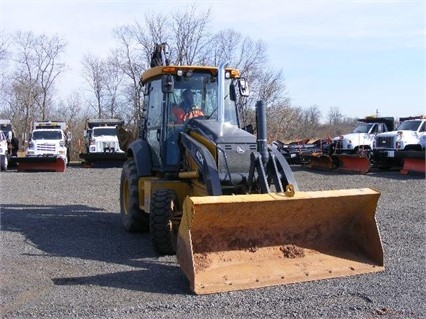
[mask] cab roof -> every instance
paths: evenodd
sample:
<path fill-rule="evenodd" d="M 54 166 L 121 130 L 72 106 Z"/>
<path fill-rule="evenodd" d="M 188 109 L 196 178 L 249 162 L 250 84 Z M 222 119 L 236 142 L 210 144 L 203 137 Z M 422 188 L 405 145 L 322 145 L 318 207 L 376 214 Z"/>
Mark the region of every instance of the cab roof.
<path fill-rule="evenodd" d="M 151 68 L 142 73 L 141 82 L 144 84 L 152 79 L 165 74 L 177 74 L 178 70 L 182 70 L 184 74 L 185 73 L 190 70 L 194 72 L 195 71 L 208 71 L 215 76 L 218 72 L 218 68 L 214 66 L 174 66 L 172 65 L 168 66 L 159 66 Z M 231 75 L 231 78 L 239 78 L 240 74 L 238 70 L 233 68 L 225 68 L 225 71 L 229 71 Z"/>

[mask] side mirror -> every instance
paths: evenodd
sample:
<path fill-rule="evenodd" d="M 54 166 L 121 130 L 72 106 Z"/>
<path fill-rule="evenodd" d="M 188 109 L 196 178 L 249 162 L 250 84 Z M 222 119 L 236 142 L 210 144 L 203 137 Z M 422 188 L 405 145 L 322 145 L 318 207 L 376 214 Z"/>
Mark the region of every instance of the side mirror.
<path fill-rule="evenodd" d="M 240 93 L 240 95 L 245 96 L 249 96 L 249 90 L 247 81 L 244 79 L 239 79 L 238 82 L 239 89 Z"/>
<path fill-rule="evenodd" d="M 245 126 L 243 129 L 251 134 L 254 134 L 254 129 L 252 124 L 248 124 L 250 125 Z"/>
<path fill-rule="evenodd" d="M 163 75 L 162 80 L 162 92 L 165 93 L 172 93 L 174 89 L 174 79 L 172 75 L 168 74 L 167 75 Z"/>
<path fill-rule="evenodd" d="M 233 81 L 230 85 L 229 96 L 231 101 L 236 101 L 236 90 L 234 82 Z"/>

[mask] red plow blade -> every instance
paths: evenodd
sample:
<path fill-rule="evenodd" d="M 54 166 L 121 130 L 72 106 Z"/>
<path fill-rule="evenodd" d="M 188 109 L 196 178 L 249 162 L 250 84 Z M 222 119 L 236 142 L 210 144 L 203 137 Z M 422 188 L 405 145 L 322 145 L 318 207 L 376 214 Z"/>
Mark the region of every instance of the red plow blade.
<path fill-rule="evenodd" d="M 17 168 L 17 172 L 64 172 L 66 168 L 65 160 L 61 157 L 23 157 L 21 158 L 17 158 L 16 161 L 18 163 Z"/>
<path fill-rule="evenodd" d="M 371 166 L 370 160 L 367 155 L 347 154 L 338 154 L 333 156 L 338 160 L 338 170 L 343 171 L 353 172 L 356 173 L 365 174 L 369 171 Z"/>
<path fill-rule="evenodd" d="M 329 170 L 333 169 L 333 163 L 332 159 L 329 155 L 325 155 L 321 153 L 312 153 L 310 157 L 310 160 L 309 167 L 314 169 L 318 169 Z"/>
<path fill-rule="evenodd" d="M 396 153 L 396 156 L 402 160 L 403 166 L 400 172 L 405 175 L 410 174 L 417 174 L 424 175 L 426 170 L 426 155 L 425 151 L 409 150 L 411 151 L 400 151 Z"/>
<path fill-rule="evenodd" d="M 419 174 L 425 174 L 426 173 L 425 168 L 426 164 L 424 159 L 414 158 L 405 158 L 403 164 L 403 168 L 401 169 L 401 173 L 405 175 L 412 173 Z"/>

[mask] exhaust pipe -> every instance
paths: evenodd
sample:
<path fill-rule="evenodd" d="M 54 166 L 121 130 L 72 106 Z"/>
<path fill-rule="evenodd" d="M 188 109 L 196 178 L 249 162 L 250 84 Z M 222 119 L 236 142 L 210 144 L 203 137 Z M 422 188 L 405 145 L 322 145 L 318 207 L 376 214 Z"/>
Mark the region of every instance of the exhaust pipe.
<path fill-rule="evenodd" d="M 219 64 L 218 71 L 218 103 L 217 107 L 218 115 L 218 122 L 222 125 L 224 122 L 224 109 L 225 89 L 225 68 L 227 67 L 228 63 L 229 62 L 223 62 Z"/>
<path fill-rule="evenodd" d="M 267 137 L 266 114 L 266 108 L 263 101 L 261 100 L 256 103 L 257 138 L 257 150 L 260 154 L 264 168 L 269 159 L 269 156 L 267 142 Z"/>

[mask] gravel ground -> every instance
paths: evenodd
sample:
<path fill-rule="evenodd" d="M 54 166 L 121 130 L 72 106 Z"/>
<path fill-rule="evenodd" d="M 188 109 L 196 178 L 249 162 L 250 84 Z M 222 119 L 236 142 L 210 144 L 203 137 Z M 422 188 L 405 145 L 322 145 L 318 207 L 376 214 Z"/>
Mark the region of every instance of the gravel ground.
<path fill-rule="evenodd" d="M 187 281 L 174 257 L 159 257 L 152 249 L 149 234 L 131 234 L 122 229 L 119 212 L 119 184 L 121 168 L 94 169 L 70 167 L 63 173 L 20 173 L 12 171 L 1 172 L 1 286 L 0 315 L 4 318 L 396 318 L 426 318 L 425 242 L 426 238 L 425 207 L 425 177 L 401 175 L 398 171 L 378 172 L 359 175 L 313 171 L 295 166 L 293 170 L 301 190 L 310 190 L 373 187 L 381 191 L 376 215 L 385 254 L 385 272 L 250 290 L 199 296 L 190 293 Z"/>

